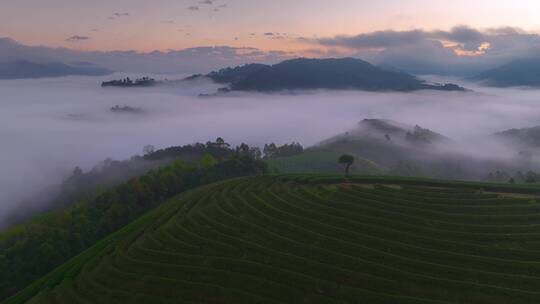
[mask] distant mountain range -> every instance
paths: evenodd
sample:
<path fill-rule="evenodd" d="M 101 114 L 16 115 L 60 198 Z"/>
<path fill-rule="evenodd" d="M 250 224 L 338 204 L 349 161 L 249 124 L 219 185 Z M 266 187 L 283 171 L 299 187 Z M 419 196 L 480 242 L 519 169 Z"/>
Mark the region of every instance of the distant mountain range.
<path fill-rule="evenodd" d="M 473 80 L 480 81 L 487 85 L 499 87 L 525 86 L 536 87 L 540 87 L 540 59 L 521 59 L 519 60 L 515 60 L 500 67 L 488 70 L 472 78 Z"/>
<path fill-rule="evenodd" d="M 4 62 L 0 62 L 0 79 L 19 79 L 32 78 L 57 77 L 78 75 L 87 76 L 99 76 L 111 74 L 112 70 L 105 69 L 94 65 L 90 63 L 81 62 L 75 63 L 69 65 L 64 63 L 57 62 L 49 63 L 36 63 L 23 60 L 18 61 Z"/>
<path fill-rule="evenodd" d="M 408 92 L 419 90 L 465 91 L 465 89 L 455 84 L 435 84 L 426 82 L 410 74 L 400 71 L 373 65 L 363 60 L 352 58 L 341 58 L 313 59 L 299 58 L 284 61 L 273 65 L 255 63 L 226 68 L 206 74 L 194 75 L 186 79 L 208 78 L 225 86 L 223 90 L 244 91 L 259 91 L 264 92 L 286 90 L 337 89 L 343 90 L 388 91 Z M 4 59 L 0 60 L 0 79 L 15 79 L 57 77 L 78 75 L 87 76 L 100 76 L 112 74 L 113 70 L 82 60 L 73 60 L 69 62 L 38 60 L 17 60 L 12 58 Z M 502 87 L 524 86 L 529 87 L 540 87 L 540 58 L 514 60 L 499 67 L 487 70 L 467 79 L 491 86 Z M 137 69 L 144 65 L 137 63 L 132 66 Z"/>
<path fill-rule="evenodd" d="M 186 79 L 190 80 L 202 77 L 209 78 L 218 83 L 228 84 L 227 90 L 240 91 L 260 91 L 264 92 L 286 90 L 319 89 L 351 89 L 371 91 L 399 91 L 406 92 L 420 90 L 465 91 L 465 89 L 454 84 L 429 84 L 409 74 L 397 71 L 386 70 L 359 59 L 350 58 L 330 59 L 312 59 L 300 58 L 284 61 L 274 65 L 250 64 L 233 68 L 227 68 L 204 75 L 195 75 Z"/>

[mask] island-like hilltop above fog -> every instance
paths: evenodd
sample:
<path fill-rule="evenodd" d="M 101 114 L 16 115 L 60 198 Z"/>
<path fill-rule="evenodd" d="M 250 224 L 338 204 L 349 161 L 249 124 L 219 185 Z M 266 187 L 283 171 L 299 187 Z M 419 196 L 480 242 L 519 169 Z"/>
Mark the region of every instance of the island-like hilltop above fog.
<path fill-rule="evenodd" d="M 249 64 L 232 68 L 227 68 L 204 75 L 194 75 L 186 79 L 191 80 L 202 78 L 208 78 L 228 86 L 222 90 L 229 91 L 253 91 L 266 92 L 286 90 L 335 89 L 349 89 L 371 91 L 392 91 L 407 92 L 419 90 L 464 91 L 466 89 L 454 84 L 430 84 L 412 75 L 403 72 L 384 69 L 359 59 L 349 58 L 313 59 L 299 58 L 284 61 L 275 65 Z"/>

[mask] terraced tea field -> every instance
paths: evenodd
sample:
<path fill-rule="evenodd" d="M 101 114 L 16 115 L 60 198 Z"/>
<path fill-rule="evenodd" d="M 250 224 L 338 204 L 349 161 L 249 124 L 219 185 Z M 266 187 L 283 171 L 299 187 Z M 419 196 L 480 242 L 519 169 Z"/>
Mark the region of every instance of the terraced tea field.
<path fill-rule="evenodd" d="M 534 303 L 540 303 L 540 203 L 532 196 L 515 197 L 482 191 L 473 185 L 445 187 L 429 187 L 422 182 L 358 179 L 345 183 L 323 179 L 315 180 L 268 176 L 225 181 L 182 194 L 111 236 L 7 301 L 11 303 L 194 303 Z"/>

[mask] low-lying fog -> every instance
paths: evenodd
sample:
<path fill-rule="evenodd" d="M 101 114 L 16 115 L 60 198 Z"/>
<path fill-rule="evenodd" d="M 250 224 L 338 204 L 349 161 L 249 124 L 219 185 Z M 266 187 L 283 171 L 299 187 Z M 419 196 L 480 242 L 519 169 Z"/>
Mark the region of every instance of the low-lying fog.
<path fill-rule="evenodd" d="M 251 145 L 262 145 L 268 142 L 282 143 L 298 141 L 305 145 L 312 145 L 326 138 L 351 128 L 363 118 L 384 118 L 428 128 L 457 140 L 474 143 L 476 138 L 509 128 L 540 125 L 540 91 L 532 90 L 483 88 L 461 83 L 476 92 L 465 93 L 433 92 L 403 93 L 382 93 L 322 91 L 305 93 L 268 95 L 231 93 L 221 97 L 201 98 L 197 94 L 213 92 L 218 86 L 207 83 L 160 86 L 153 88 L 102 88 L 98 85 L 105 78 L 95 77 L 69 77 L 52 79 L 0 81 L 0 218 L 20 198 L 53 183 L 60 182 L 77 165 L 87 170 L 104 158 L 123 159 L 142 152 L 143 145 L 152 144 L 157 148 L 214 139 L 219 136 L 234 144 L 245 142 Z M 141 108 L 145 113 L 114 113 L 109 110 L 115 105 Z M 479 144 L 467 146 L 478 153 L 492 154 L 496 152 Z"/>

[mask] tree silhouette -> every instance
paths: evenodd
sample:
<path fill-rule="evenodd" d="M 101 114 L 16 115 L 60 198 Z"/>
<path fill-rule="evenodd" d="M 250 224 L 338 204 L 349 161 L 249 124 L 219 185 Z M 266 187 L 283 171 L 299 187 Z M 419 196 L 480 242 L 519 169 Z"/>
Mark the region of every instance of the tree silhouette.
<path fill-rule="evenodd" d="M 152 145 L 147 145 L 143 147 L 143 154 L 146 155 L 150 155 L 155 152 L 155 147 Z"/>
<path fill-rule="evenodd" d="M 338 160 L 338 163 L 346 165 L 345 166 L 345 176 L 348 177 L 350 168 L 354 162 L 355 159 L 354 156 L 348 154 L 344 154 L 340 156 Z"/>

